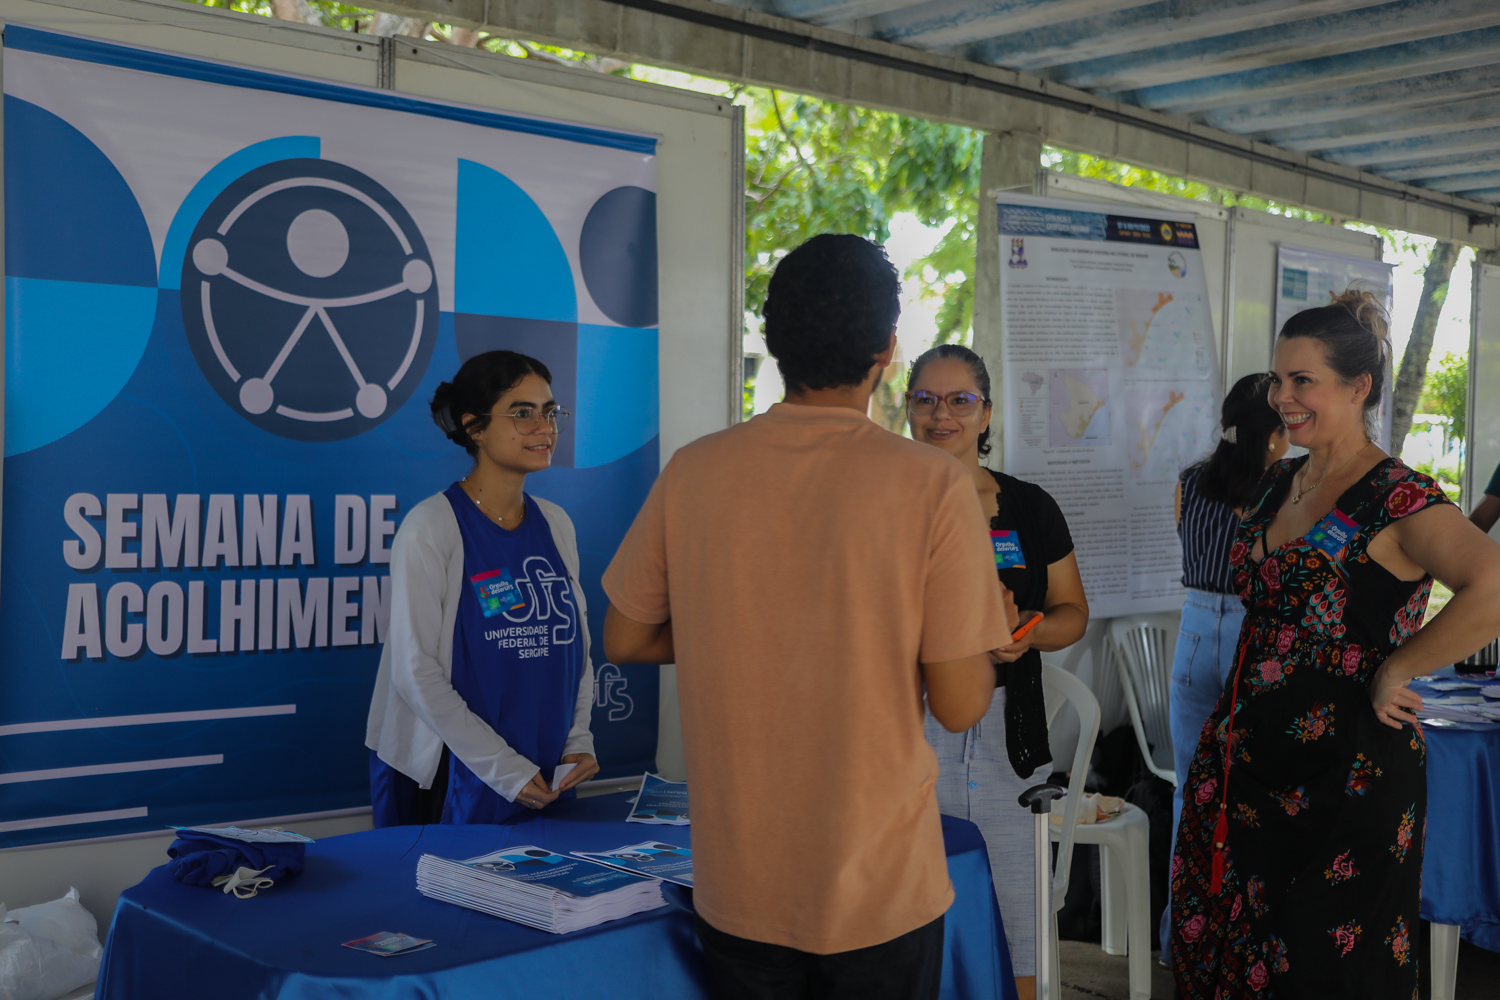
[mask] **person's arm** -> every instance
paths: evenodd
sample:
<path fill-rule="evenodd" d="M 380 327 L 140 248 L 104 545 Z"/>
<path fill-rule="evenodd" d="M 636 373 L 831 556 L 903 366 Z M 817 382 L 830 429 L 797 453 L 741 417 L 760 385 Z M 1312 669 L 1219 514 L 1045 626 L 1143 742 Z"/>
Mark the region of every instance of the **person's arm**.
<path fill-rule="evenodd" d="M 675 662 L 671 619 L 656 623 L 643 623 L 628 617 L 611 604 L 607 607 L 604 634 L 604 650 L 610 661 L 616 663 L 659 664 Z"/>
<path fill-rule="evenodd" d="M 1443 504 L 1420 510 L 1391 524 L 1385 531 L 1392 532 L 1403 556 L 1453 590 L 1454 596 L 1436 616 L 1386 659 L 1371 682 L 1371 700 L 1382 723 L 1397 728 L 1404 722 L 1415 722 L 1414 710 L 1421 708 L 1421 698 L 1406 686 L 1411 679 L 1465 658 L 1500 634 L 1500 544 L 1478 532 L 1453 505 Z"/>
<path fill-rule="evenodd" d="M 988 653 L 983 653 L 957 660 L 922 664 L 921 668 L 927 694 L 927 703 L 932 715 L 950 732 L 961 732 L 970 728 L 982 719 L 989 708 L 995 687 L 995 672 Z"/>
<path fill-rule="evenodd" d="M 996 683 L 990 651 L 1008 642 L 1018 618 L 1013 599 L 997 578 L 986 522 L 969 474 L 955 463 L 934 512 L 922 608 L 922 637 L 918 657 L 930 713 L 947 729 L 956 733 L 972 726 L 988 711 Z"/>
<path fill-rule="evenodd" d="M 1182 497 L 1182 484 L 1180 479 L 1176 484 L 1174 498 L 1174 523 L 1180 524 L 1181 519 Z"/>
<path fill-rule="evenodd" d="M 438 517 L 417 516 L 414 510 L 393 542 L 390 578 L 392 589 L 388 642 L 391 652 L 391 682 L 393 691 L 442 739 L 454 755 L 491 788 L 511 802 L 539 772 L 538 766 L 514 750 L 490 725 L 476 715 L 453 686 L 438 653 L 442 645 L 445 601 L 458 601 L 458 595 L 448 594 L 448 566 L 450 559 L 462 559 L 461 549 L 451 552 L 447 533 L 457 534 L 457 525 L 445 526 Z"/>
<path fill-rule="evenodd" d="M 658 478 L 600 581 L 610 602 L 606 610 L 603 644 L 606 656 L 613 663 L 663 664 L 676 662 L 671 619 L 671 597 L 667 563 L 665 492 L 677 466 L 675 457 Z"/>
<path fill-rule="evenodd" d="M 584 667 L 576 700 L 572 725 L 559 762 L 579 765 L 566 776 L 556 792 L 561 792 L 574 787 L 588 780 L 598 773 L 599 766 L 595 757 L 591 727 L 594 692 L 594 673 L 591 662 L 587 655 L 588 648 L 585 644 Z M 586 613 L 580 600 L 579 609 L 580 618 Z"/>
<path fill-rule="evenodd" d="M 1485 493 L 1480 501 L 1469 515 L 1469 520 L 1482 531 L 1488 533 L 1500 517 L 1500 496 Z"/>

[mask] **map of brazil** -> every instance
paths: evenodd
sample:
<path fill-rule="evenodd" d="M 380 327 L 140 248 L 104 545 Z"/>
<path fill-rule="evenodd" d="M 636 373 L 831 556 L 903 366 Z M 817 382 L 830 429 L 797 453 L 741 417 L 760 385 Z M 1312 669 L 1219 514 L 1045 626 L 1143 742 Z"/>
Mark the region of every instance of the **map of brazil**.
<path fill-rule="evenodd" d="M 1133 394 L 1126 421 L 1129 433 L 1131 467 L 1148 479 L 1174 479 L 1183 467 L 1200 457 L 1207 447 L 1215 421 L 1215 403 L 1212 388 L 1208 384 L 1184 383 L 1180 388 L 1163 387 Z"/>
<path fill-rule="evenodd" d="M 1120 289 L 1115 292 L 1122 353 L 1125 367 L 1135 375 L 1191 373 L 1206 378 L 1213 365 L 1210 344 L 1212 337 L 1208 314 L 1198 295 L 1190 293 L 1131 289 Z"/>
<path fill-rule="evenodd" d="M 1111 421 L 1109 407 L 1109 379 L 1107 369 L 1051 369 L 1049 384 L 1049 442 L 1052 447 L 1105 446 L 1111 444 Z"/>

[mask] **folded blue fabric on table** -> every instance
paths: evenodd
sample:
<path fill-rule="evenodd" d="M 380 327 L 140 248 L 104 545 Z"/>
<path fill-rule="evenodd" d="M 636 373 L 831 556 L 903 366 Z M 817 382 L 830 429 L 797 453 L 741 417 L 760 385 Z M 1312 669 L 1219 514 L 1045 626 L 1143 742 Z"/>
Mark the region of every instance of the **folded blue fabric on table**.
<path fill-rule="evenodd" d="M 242 867 L 257 871 L 265 869 L 259 877 L 279 881 L 285 876 L 299 874 L 304 868 L 305 844 L 299 842 L 285 843 L 252 843 L 197 831 L 179 831 L 179 836 L 168 848 L 170 860 L 165 868 L 184 884 L 210 886 L 216 876 L 231 875 Z"/>

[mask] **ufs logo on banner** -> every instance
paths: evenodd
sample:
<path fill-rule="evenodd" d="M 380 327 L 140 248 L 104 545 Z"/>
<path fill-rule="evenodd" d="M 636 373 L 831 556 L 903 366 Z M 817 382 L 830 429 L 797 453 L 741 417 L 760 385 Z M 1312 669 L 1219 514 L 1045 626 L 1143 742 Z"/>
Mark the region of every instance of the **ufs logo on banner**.
<path fill-rule="evenodd" d="M 278 161 L 253 169 L 227 186 L 203 213 L 190 236 L 181 279 L 183 320 L 197 363 L 224 402 L 250 422 L 281 436 L 304 441 L 330 441 L 353 437 L 376 426 L 400 408 L 418 385 L 431 358 L 438 330 L 439 304 L 430 253 L 410 214 L 382 185 L 351 167 L 326 160 L 301 158 Z"/>

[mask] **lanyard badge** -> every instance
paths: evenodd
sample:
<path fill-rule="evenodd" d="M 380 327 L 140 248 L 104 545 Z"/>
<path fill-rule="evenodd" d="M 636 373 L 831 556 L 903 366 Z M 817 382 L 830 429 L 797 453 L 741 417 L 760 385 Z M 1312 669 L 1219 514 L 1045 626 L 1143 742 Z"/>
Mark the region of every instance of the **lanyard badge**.
<path fill-rule="evenodd" d="M 475 575 L 470 578 L 479 602 L 480 608 L 485 618 L 489 618 L 499 614 L 523 608 L 527 605 L 507 568 L 502 568 Z"/>
<path fill-rule="evenodd" d="M 1017 532 L 1012 530 L 990 531 L 997 569 L 1022 569 L 1026 567 Z"/>
<path fill-rule="evenodd" d="M 1308 543 L 1324 552 L 1332 558 L 1336 558 L 1347 546 L 1359 530 L 1358 524 L 1347 515 L 1335 508 L 1314 526 L 1306 536 Z"/>

